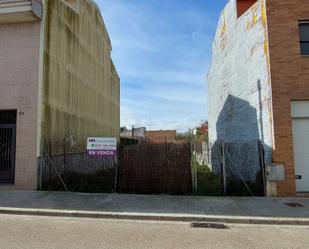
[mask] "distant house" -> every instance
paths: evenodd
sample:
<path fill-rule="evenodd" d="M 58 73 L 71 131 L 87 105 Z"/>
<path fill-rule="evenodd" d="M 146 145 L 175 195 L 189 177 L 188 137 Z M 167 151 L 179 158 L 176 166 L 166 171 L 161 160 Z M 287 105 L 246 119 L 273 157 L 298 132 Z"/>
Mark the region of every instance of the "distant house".
<path fill-rule="evenodd" d="M 151 131 L 146 131 L 145 137 L 147 141 L 149 141 L 153 143 L 175 143 L 176 141 L 176 130 L 153 130 Z"/>
<path fill-rule="evenodd" d="M 283 164 L 285 169 L 285 180 L 274 184 L 274 188 L 278 196 L 289 196 L 304 192 L 309 192 L 309 65 L 308 57 L 309 53 L 309 1 L 281 0 L 230 0 L 222 12 L 213 44 L 213 52 L 212 61 L 207 80 L 208 84 L 209 138 L 210 142 L 223 141 L 228 143 L 235 142 L 260 140 L 264 144 L 266 163 Z"/>
<path fill-rule="evenodd" d="M 49 152 L 45 144 L 60 144 L 68 140 L 85 145 L 87 137 L 99 136 L 119 138 L 120 116 L 120 80 L 111 58 L 112 45 L 99 8 L 93 0 L 0 0 L 0 157 L 0 183 L 16 189 L 36 189 L 38 185 L 39 160 L 45 150 Z M 59 145 L 57 153 L 63 153 L 63 147 Z"/>
<path fill-rule="evenodd" d="M 121 127 L 120 137 L 125 138 L 133 138 L 138 139 L 141 141 L 145 141 L 153 143 L 176 143 L 176 130 L 155 130 L 147 131 L 146 127 L 143 127 L 133 128 L 129 130 L 125 127 Z"/>
<path fill-rule="evenodd" d="M 120 136 L 124 138 L 145 138 L 146 128 L 144 127 L 134 128 L 134 127 L 130 130 L 129 131 L 126 127 L 122 127 L 120 132 Z"/>

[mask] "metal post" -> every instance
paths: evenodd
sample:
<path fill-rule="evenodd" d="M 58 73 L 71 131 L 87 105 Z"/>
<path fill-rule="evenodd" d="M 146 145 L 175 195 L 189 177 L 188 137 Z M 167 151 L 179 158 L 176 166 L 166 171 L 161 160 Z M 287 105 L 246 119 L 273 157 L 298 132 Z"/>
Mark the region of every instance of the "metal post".
<path fill-rule="evenodd" d="M 197 177 L 198 179 L 197 168 L 197 163 L 195 163 L 195 191 L 197 194 L 198 190 L 198 180 Z"/>
<path fill-rule="evenodd" d="M 115 158 L 115 179 L 114 188 L 114 192 L 117 192 L 117 188 L 118 174 L 118 166 L 119 162 L 118 159 L 118 155 L 116 155 Z M 120 151 L 116 152 L 119 153 L 119 152 Z"/>
<path fill-rule="evenodd" d="M 257 144 L 258 144 L 259 156 L 260 162 L 260 166 L 262 170 L 263 184 L 263 188 L 264 196 L 268 195 L 267 194 L 266 187 L 267 182 L 266 184 L 266 175 L 265 162 L 264 153 L 264 149 L 263 145 L 261 141 L 258 141 Z"/>
<path fill-rule="evenodd" d="M 190 141 L 190 145 L 191 159 L 191 171 L 192 185 L 192 189 L 195 194 L 197 192 L 197 188 L 196 173 L 196 167 L 194 151 L 193 141 Z"/>
<path fill-rule="evenodd" d="M 42 137 L 41 140 L 41 153 L 40 153 L 41 155 L 39 167 L 39 190 L 42 190 L 43 182 L 43 171 L 45 167 L 44 166 L 44 141 Z"/>
<path fill-rule="evenodd" d="M 225 197 L 227 193 L 226 178 L 226 169 L 225 154 L 225 144 L 226 143 L 222 142 L 222 172 L 223 188 L 223 194 Z"/>

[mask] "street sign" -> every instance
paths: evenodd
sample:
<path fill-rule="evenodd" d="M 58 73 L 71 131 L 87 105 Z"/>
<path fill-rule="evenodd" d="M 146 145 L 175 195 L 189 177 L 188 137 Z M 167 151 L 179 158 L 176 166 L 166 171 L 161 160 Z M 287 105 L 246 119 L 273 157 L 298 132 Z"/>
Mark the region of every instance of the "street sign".
<path fill-rule="evenodd" d="M 117 152 L 117 139 L 115 138 L 107 138 L 90 137 L 87 141 L 87 147 L 88 155 L 91 156 L 107 157 L 108 156 L 112 157 L 116 156 Z"/>

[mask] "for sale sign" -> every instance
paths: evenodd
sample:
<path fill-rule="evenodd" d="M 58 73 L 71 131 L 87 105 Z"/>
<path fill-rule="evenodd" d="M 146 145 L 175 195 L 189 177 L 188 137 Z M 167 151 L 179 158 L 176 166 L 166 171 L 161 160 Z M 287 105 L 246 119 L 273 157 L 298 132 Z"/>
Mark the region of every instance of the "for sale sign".
<path fill-rule="evenodd" d="M 98 156 L 102 157 L 111 156 L 116 156 L 117 152 L 117 139 L 115 138 L 105 138 L 90 137 L 87 141 L 87 147 L 88 155 L 93 156 Z"/>

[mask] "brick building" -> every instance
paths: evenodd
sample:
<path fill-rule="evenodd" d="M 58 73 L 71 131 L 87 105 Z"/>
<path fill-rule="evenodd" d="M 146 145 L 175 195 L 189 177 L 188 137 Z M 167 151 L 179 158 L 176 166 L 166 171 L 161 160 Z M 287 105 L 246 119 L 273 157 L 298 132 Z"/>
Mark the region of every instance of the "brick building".
<path fill-rule="evenodd" d="M 213 57 L 208 76 L 209 104 L 209 137 L 211 141 L 223 140 L 228 141 L 245 141 L 258 139 L 263 142 L 266 153 L 266 162 L 284 165 L 285 180 L 273 184 L 277 196 L 291 196 L 304 192 L 309 192 L 309 51 L 309 1 L 281 0 L 229 0 L 221 15 L 213 46 Z"/>
<path fill-rule="evenodd" d="M 175 143 L 176 141 L 176 130 L 154 130 L 150 131 L 146 131 L 145 135 L 145 139 L 153 143 Z"/>
<path fill-rule="evenodd" d="M 111 59 L 111 42 L 98 6 L 91 0 L 0 0 L 0 154 L 0 187 L 4 186 L 17 189 L 37 189 L 38 183 L 39 159 L 46 148 L 46 143 L 57 143 L 69 140 L 73 144 L 85 144 L 87 137 L 119 137 L 120 117 L 120 106 L 119 95 L 120 81 L 116 70 Z M 57 153 L 62 153 L 63 148 L 59 146 Z"/>

